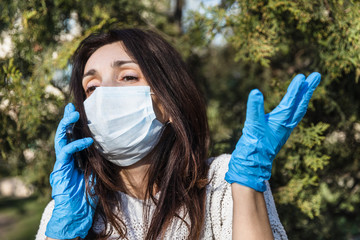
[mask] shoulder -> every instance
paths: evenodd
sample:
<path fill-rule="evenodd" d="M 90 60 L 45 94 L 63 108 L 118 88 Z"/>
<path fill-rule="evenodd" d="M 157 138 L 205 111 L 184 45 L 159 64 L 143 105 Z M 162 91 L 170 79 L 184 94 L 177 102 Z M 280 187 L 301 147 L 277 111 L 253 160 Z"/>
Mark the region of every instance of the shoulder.
<path fill-rule="evenodd" d="M 226 182 L 224 179 L 225 177 L 225 175 L 228 170 L 228 166 L 231 156 L 230 154 L 223 154 L 217 157 L 213 157 L 208 159 L 209 169 L 208 175 L 208 179 L 212 182 L 219 184 Z"/>
<path fill-rule="evenodd" d="M 54 208 L 54 204 L 55 204 L 54 200 L 51 200 L 47 205 L 44 210 L 40 223 L 39 228 L 36 235 L 35 240 L 43 240 L 46 238 L 45 233 L 47 224 L 49 221 L 52 215 L 53 210 Z"/>
<path fill-rule="evenodd" d="M 232 204 L 231 185 L 224 180 L 225 175 L 228 170 L 228 165 L 231 155 L 227 154 L 224 154 L 217 157 L 212 158 L 208 159 L 209 169 L 208 176 L 207 195 L 206 199 L 205 222 L 204 227 L 203 234 L 201 239 L 231 239 L 232 227 Z"/>
<path fill-rule="evenodd" d="M 231 197 L 231 184 L 230 184 L 226 181 L 225 180 L 225 175 L 228 170 L 228 164 L 230 160 L 231 155 L 227 154 L 224 154 L 217 157 L 209 158 L 208 160 L 209 168 L 208 177 L 207 194 L 208 198 L 214 198 L 214 197 L 223 199 L 225 195 L 229 195 L 230 193 L 230 199 Z"/>

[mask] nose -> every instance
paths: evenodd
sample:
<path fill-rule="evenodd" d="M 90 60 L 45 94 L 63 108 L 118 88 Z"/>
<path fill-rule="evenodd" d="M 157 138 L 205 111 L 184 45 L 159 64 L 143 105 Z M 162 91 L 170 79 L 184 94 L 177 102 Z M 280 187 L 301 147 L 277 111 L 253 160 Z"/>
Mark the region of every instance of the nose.
<path fill-rule="evenodd" d="M 113 87 L 117 85 L 116 82 L 117 82 L 114 78 L 114 73 L 110 70 L 111 71 L 107 71 L 107 73 L 102 75 L 101 82 L 100 86 L 105 87 Z"/>
<path fill-rule="evenodd" d="M 110 81 L 102 81 L 100 85 L 102 87 L 112 87 L 116 85 L 112 82 Z"/>

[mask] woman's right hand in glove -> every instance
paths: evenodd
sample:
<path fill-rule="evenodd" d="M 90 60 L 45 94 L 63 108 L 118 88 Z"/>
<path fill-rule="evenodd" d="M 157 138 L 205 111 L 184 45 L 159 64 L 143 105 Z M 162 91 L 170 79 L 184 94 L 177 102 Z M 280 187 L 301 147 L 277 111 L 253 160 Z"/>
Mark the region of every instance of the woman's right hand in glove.
<path fill-rule="evenodd" d="M 48 222 L 45 236 L 56 239 L 72 239 L 78 237 L 85 238 L 92 224 L 96 203 L 88 196 L 89 203 L 88 204 L 85 186 L 85 181 L 83 172 L 76 167 L 74 161 L 73 154 L 88 147 L 93 143 L 93 139 L 89 138 L 84 138 L 68 143 L 66 135 L 66 127 L 70 124 L 77 122 L 79 118 L 79 114 L 75 109 L 74 105 L 70 103 L 65 108 L 64 117 L 60 122 L 55 135 L 55 146 L 56 160 L 53 171 L 50 176 L 50 183 L 52 187 L 52 197 L 55 202 L 54 209 L 50 221 Z"/>

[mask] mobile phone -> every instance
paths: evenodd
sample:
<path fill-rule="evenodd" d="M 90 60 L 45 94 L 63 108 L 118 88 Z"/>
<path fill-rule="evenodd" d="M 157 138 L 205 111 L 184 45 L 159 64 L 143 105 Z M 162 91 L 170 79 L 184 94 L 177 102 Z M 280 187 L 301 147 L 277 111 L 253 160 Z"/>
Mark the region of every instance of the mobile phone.
<path fill-rule="evenodd" d="M 68 143 L 75 141 L 76 139 L 74 135 L 75 122 L 66 127 L 66 135 Z M 73 156 L 75 161 L 75 165 L 82 171 L 84 171 L 84 165 L 82 159 L 80 155 L 80 152 L 77 152 L 73 154 Z"/>

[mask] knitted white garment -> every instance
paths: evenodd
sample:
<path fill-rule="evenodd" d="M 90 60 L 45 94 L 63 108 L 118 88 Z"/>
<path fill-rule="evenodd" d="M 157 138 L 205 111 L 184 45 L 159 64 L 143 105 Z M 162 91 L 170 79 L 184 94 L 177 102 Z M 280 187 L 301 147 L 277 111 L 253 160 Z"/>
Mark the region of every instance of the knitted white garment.
<path fill-rule="evenodd" d="M 210 182 L 207 186 L 206 210 L 204 227 L 201 238 L 205 240 L 210 239 L 219 239 L 223 240 L 232 238 L 232 224 L 233 204 L 231 192 L 231 185 L 224 180 L 225 174 L 228 170 L 228 165 L 231 155 L 226 154 L 218 157 L 209 159 L 210 166 L 209 175 Z M 122 210 L 117 210 L 122 219 L 127 227 L 127 238 L 133 240 L 144 239 L 147 229 L 144 223 L 143 214 L 143 201 L 132 197 L 126 194 L 119 192 L 119 196 L 121 200 Z M 268 214 L 274 238 L 283 240 L 288 238 L 286 233 L 279 219 L 269 184 L 267 183 L 267 189 L 264 193 Z M 188 227 L 180 220 L 175 217 L 167 230 L 164 239 L 187 239 L 188 233 Z M 46 226 L 51 217 L 54 206 L 54 201 L 52 200 L 45 209 L 41 220 L 38 232 L 36 236 L 36 240 L 43 240 L 46 238 L 45 234 Z M 100 217 L 94 216 L 93 231 L 100 232 L 104 227 L 104 223 Z M 148 203 L 150 206 L 150 219 L 155 206 L 153 203 Z M 118 235 L 114 233 L 110 239 L 118 239 Z M 184 208 L 179 213 L 180 217 L 184 215 Z M 184 219 L 190 223 L 188 216 Z"/>

